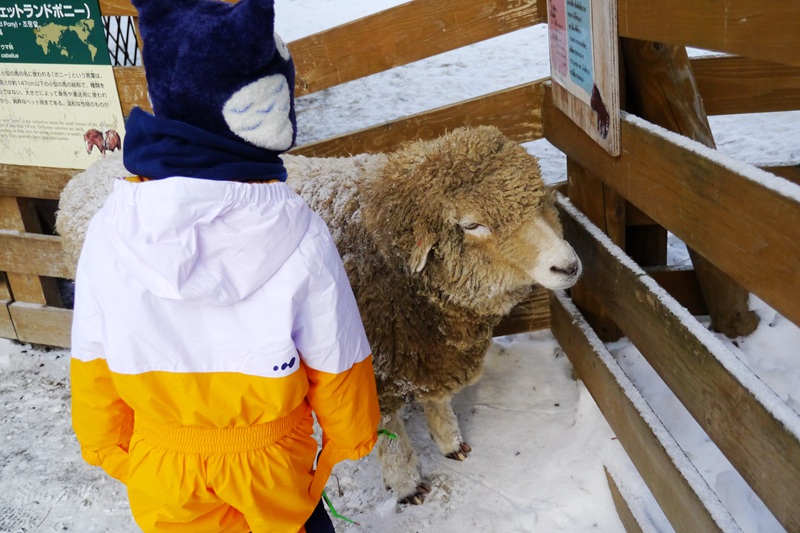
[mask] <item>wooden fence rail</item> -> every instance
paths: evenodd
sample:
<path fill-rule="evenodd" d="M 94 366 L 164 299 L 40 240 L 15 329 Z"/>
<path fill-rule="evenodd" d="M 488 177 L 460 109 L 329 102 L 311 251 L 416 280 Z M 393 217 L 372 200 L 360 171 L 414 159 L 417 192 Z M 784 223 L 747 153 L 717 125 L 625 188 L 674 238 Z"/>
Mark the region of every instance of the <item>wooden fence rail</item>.
<path fill-rule="evenodd" d="M 655 2 L 647 2 L 639 0 L 618 0 L 618 21 L 620 37 L 627 37 L 648 41 L 654 41 L 706 49 L 791 65 L 800 66 L 800 34 L 797 30 L 800 17 L 800 3 L 782 0 L 764 0 L 757 2 L 746 0 L 695 0 L 691 2 L 680 0 L 662 0 Z"/>
<path fill-rule="evenodd" d="M 791 531 L 800 530 L 800 508 L 796 504 L 796 495 L 800 493 L 800 438 L 795 428 L 800 427 L 800 416 L 789 408 L 728 350 L 711 332 L 699 325 L 695 319 L 605 236 L 592 229 L 585 219 L 568 201 L 561 201 L 565 236 L 585 263 L 584 282 L 591 286 L 611 316 L 698 423 L 781 522 Z M 554 319 L 554 330 L 559 327 Z"/>
<path fill-rule="evenodd" d="M 296 95 L 303 95 L 399 66 L 540 23 L 543 19 L 534 0 L 416 0 L 296 41 L 291 48 L 298 73 Z"/>
<path fill-rule="evenodd" d="M 345 156 L 354 154 L 391 151 L 404 142 L 415 139 L 431 139 L 459 126 L 494 125 L 511 138 L 521 143 L 543 138 L 542 109 L 542 99 L 546 80 L 539 80 L 515 87 L 392 121 L 329 139 L 301 146 L 292 150 L 293 154 L 320 156 Z"/>
<path fill-rule="evenodd" d="M 567 355 L 577 375 L 586 385 L 606 419 L 675 530 L 680 533 L 715 532 L 731 533 L 739 530 L 728 512 L 719 501 L 714 493 L 628 378 L 577 308 L 565 293 L 561 292 L 551 296 L 554 335 Z"/>
<path fill-rule="evenodd" d="M 735 56 L 710 56 L 691 59 L 691 64 L 707 115 L 717 115 L 787 111 L 800 109 L 800 67 Z"/>
<path fill-rule="evenodd" d="M 794 322 L 800 324 L 800 248 L 800 187 L 781 178 L 721 155 L 717 152 L 629 115 L 622 119 L 623 152 L 619 158 L 613 158 L 586 135 L 545 96 L 544 113 L 545 132 L 549 141 L 583 166 L 592 169 L 596 176 L 657 222 L 671 231 L 694 249 Z"/>

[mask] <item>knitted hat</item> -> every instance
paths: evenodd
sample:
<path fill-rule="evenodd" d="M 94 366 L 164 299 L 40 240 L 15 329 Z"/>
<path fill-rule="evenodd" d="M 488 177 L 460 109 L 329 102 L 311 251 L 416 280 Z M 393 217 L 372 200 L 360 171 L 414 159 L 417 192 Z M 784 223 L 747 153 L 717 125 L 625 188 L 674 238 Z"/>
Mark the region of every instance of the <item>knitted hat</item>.
<path fill-rule="evenodd" d="M 153 111 L 156 117 L 187 123 L 212 133 L 238 141 L 243 140 L 257 147 L 276 152 L 288 150 L 294 143 L 296 136 L 296 123 L 293 97 L 294 93 L 295 69 L 288 48 L 274 30 L 274 0 L 242 0 L 235 4 L 214 0 L 132 0 L 138 11 L 143 59 Z"/>

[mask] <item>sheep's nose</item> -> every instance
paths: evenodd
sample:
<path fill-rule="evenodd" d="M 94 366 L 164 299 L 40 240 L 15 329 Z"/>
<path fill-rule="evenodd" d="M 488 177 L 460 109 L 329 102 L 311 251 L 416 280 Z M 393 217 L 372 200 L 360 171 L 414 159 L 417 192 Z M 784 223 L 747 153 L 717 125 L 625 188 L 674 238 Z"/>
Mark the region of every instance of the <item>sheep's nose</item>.
<path fill-rule="evenodd" d="M 578 262 L 573 261 L 565 267 L 553 266 L 549 267 L 551 272 L 568 276 L 574 276 L 578 272 L 579 266 Z"/>

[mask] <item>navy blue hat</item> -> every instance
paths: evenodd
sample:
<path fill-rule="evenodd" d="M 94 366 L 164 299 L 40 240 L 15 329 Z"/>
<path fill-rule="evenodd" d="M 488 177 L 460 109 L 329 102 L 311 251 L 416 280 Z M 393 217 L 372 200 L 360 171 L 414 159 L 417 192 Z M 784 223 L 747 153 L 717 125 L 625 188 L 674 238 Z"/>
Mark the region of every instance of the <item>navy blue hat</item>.
<path fill-rule="evenodd" d="M 274 30 L 274 0 L 245 0 L 232 4 L 218 0 L 132 0 L 138 11 L 143 59 L 153 111 L 156 117 L 188 123 L 209 132 L 275 152 L 287 151 L 294 144 L 296 137 L 296 122 L 294 106 L 295 69 L 288 48 Z"/>

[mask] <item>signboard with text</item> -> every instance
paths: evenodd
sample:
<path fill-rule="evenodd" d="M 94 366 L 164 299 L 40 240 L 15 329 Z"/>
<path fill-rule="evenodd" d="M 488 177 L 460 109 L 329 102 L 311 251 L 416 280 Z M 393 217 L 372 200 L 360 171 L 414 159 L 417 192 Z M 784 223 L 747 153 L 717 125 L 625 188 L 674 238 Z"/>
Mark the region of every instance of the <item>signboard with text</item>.
<path fill-rule="evenodd" d="M 614 156 L 619 155 L 619 80 L 616 0 L 547 0 L 551 72 L 555 104 L 588 134 Z"/>
<path fill-rule="evenodd" d="M 124 133 L 124 123 L 97 0 L 80 0 L 52 2 L 44 0 L 25 0 L 25 2 L 4 2 L 0 9 L 0 163 L 37 166 L 83 169 L 109 152 L 120 149 Z"/>

